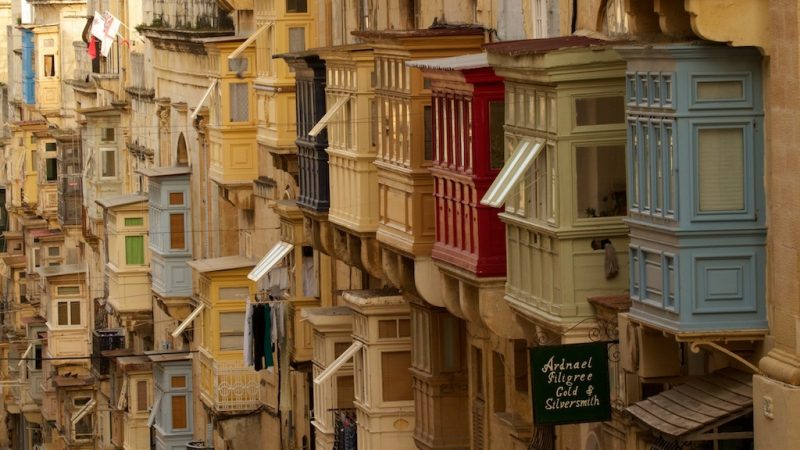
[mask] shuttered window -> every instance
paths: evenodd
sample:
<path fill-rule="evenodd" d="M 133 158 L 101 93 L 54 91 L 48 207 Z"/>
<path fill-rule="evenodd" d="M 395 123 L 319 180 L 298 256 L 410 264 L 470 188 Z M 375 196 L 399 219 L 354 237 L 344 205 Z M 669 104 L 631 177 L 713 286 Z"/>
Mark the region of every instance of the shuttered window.
<path fill-rule="evenodd" d="M 172 429 L 185 429 L 188 427 L 187 412 L 187 400 L 186 395 L 174 395 L 171 397 Z"/>
<path fill-rule="evenodd" d="M 185 236 L 184 223 L 185 219 L 183 213 L 177 213 L 173 214 L 170 214 L 170 249 L 176 250 L 177 249 L 185 249 Z"/>
<path fill-rule="evenodd" d="M 143 236 L 126 236 L 125 239 L 126 265 L 144 265 L 144 240 Z"/>
<path fill-rule="evenodd" d="M 383 400 L 388 402 L 393 401 L 404 401 L 413 399 L 411 374 L 409 370 L 411 363 L 411 353 L 407 351 L 402 351 L 398 352 L 381 352 L 381 359 Z"/>
<path fill-rule="evenodd" d="M 230 101 L 230 122 L 245 122 L 249 121 L 249 88 L 248 83 L 231 83 L 229 87 Z"/>
<path fill-rule="evenodd" d="M 699 211 L 704 212 L 737 211 L 744 210 L 744 130 L 740 128 L 705 128 L 698 130 L 698 154 L 699 176 L 698 182 L 699 192 Z"/>
<path fill-rule="evenodd" d="M 146 411 L 148 408 L 148 384 L 146 380 L 137 381 L 136 389 L 137 393 L 137 411 Z"/>

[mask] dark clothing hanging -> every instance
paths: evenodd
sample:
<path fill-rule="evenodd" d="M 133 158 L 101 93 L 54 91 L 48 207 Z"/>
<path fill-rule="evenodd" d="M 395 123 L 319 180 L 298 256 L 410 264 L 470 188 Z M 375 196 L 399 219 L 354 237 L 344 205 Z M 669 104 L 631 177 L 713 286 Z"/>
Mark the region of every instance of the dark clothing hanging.
<path fill-rule="evenodd" d="M 254 368 L 258 371 L 274 366 L 273 356 L 271 346 L 272 323 L 271 322 L 271 307 L 267 304 L 257 304 L 253 306 L 252 329 L 254 343 L 253 347 L 254 351 Z"/>

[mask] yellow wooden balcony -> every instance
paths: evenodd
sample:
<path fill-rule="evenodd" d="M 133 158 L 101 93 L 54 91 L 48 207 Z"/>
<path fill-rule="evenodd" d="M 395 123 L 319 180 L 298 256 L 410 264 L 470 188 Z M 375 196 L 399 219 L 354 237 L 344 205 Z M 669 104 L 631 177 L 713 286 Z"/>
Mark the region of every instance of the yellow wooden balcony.
<path fill-rule="evenodd" d="M 377 154 L 375 162 L 377 169 L 379 206 L 379 222 L 377 237 L 380 242 L 401 252 L 420 256 L 429 255 L 435 238 L 434 191 L 433 179 L 429 170 L 433 162 L 433 119 L 430 88 L 425 84 L 420 70 L 406 66 L 406 62 L 421 59 L 461 55 L 479 51 L 484 39 L 483 32 L 475 28 L 459 28 L 444 30 L 433 29 L 404 31 L 354 32 L 356 36 L 374 45 L 375 101 L 373 116 L 378 118 L 371 132 L 375 134 Z"/>
<path fill-rule="evenodd" d="M 327 67 L 326 88 L 329 106 L 345 96 L 350 100 L 339 110 L 328 125 L 328 144 L 330 188 L 330 198 L 329 221 L 358 233 L 374 233 L 377 229 L 379 216 L 378 185 L 377 170 L 373 163 L 377 155 L 377 105 L 372 84 L 372 75 L 374 68 L 373 47 L 362 45 L 354 45 L 323 52 Z"/>
<path fill-rule="evenodd" d="M 209 354 L 201 350 L 197 355 L 200 376 L 199 391 L 200 397 L 207 407 L 216 412 L 234 412 L 253 411 L 261 405 L 260 398 L 260 376 L 253 368 L 244 366 L 241 361 L 217 361 L 211 358 Z"/>
<path fill-rule="evenodd" d="M 145 311 L 150 311 L 152 308 L 152 303 L 149 279 L 149 267 L 144 265 L 142 269 L 137 269 L 121 271 L 115 266 L 108 264 L 107 269 L 109 291 L 108 296 L 108 303 L 117 313 L 129 313 Z"/>

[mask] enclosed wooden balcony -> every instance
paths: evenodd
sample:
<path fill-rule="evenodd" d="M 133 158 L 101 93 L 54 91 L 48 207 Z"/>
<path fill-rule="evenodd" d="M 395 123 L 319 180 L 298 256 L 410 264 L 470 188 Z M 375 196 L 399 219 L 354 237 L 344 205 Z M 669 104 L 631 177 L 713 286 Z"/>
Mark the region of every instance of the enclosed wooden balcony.
<path fill-rule="evenodd" d="M 408 64 L 423 70 L 425 78 L 431 82 L 433 126 L 433 165 L 431 169 L 435 182 L 434 191 L 436 214 L 436 239 L 432 254 L 434 259 L 463 269 L 477 277 L 503 277 L 506 271 L 505 262 L 504 226 L 497 216 L 499 210 L 478 203 L 502 166 L 503 156 L 504 91 L 502 79 L 489 67 L 485 52 L 469 55 L 417 61 Z"/>
<path fill-rule="evenodd" d="M 326 151 L 328 134 L 325 129 L 326 123 L 319 123 L 325 119 L 330 120 L 331 114 L 328 110 L 334 105 L 329 101 L 326 108 L 325 89 L 325 63 L 315 54 L 306 52 L 297 54 L 293 53 L 283 55 L 283 59 L 292 67 L 295 73 L 296 88 L 297 136 L 296 142 L 298 151 L 299 191 L 296 205 L 313 213 L 326 213 L 329 207 L 330 201 L 328 158 Z"/>
<path fill-rule="evenodd" d="M 258 178 L 258 158 L 256 138 L 256 104 L 252 86 L 255 75 L 255 56 L 253 47 L 245 48 L 238 56 L 232 59 L 227 58 L 242 44 L 243 38 L 239 37 L 209 39 L 205 44 L 208 54 L 210 83 L 205 95 L 197 105 L 192 105 L 195 111 L 201 109 L 207 97 L 210 114 L 208 128 L 208 135 L 210 159 L 208 177 L 222 188 L 222 196 L 243 209 L 251 209 L 253 180 Z"/>
<path fill-rule="evenodd" d="M 673 334 L 682 339 L 736 335 L 743 339 L 761 339 L 769 329 L 765 287 L 767 221 L 763 212 L 766 208 L 764 180 L 764 105 L 762 81 L 763 56 L 754 49 L 709 45 L 668 44 L 654 47 L 629 46 L 617 49 L 627 59 L 628 178 L 633 185 L 628 200 L 630 235 L 630 320 Z M 669 64 L 668 72 L 660 69 L 662 63 Z"/>
<path fill-rule="evenodd" d="M 354 32 L 356 36 L 374 46 L 375 96 L 377 118 L 377 155 L 375 163 L 378 171 L 379 221 L 377 237 L 381 243 L 404 253 L 416 255 L 428 255 L 435 240 L 434 198 L 434 183 L 430 171 L 433 159 L 433 120 L 430 89 L 423 81 L 421 70 L 406 66 L 406 61 L 478 52 L 483 42 L 483 30 L 475 28 L 451 28 L 404 31 Z"/>
<path fill-rule="evenodd" d="M 342 105 L 327 125 L 329 166 L 331 192 L 329 220 L 336 225 L 360 234 L 373 233 L 377 230 L 379 213 L 377 170 L 373 163 L 377 154 L 377 104 L 374 99 L 373 77 L 374 63 L 372 48 L 364 45 L 354 45 L 328 49 L 321 52 L 326 61 L 327 71 L 326 90 L 328 94 L 328 105 L 335 105 L 340 99 L 347 98 L 347 103 Z"/>
<path fill-rule="evenodd" d="M 625 154 L 624 63 L 618 53 L 600 40 L 572 36 L 497 43 L 486 45 L 489 62 L 497 74 L 505 79 L 505 162 L 495 181 L 480 201 L 487 206 L 506 206 L 500 217 L 506 227 L 507 269 L 506 300 L 521 316 L 562 336 L 576 323 L 593 316 L 594 310 L 587 300 L 589 296 L 623 294 L 628 287 L 627 240 L 628 228 L 625 224 L 626 177 L 624 172 Z"/>
<path fill-rule="evenodd" d="M 207 352 L 201 351 L 197 355 L 199 371 L 199 395 L 205 406 L 217 413 L 232 413 L 253 411 L 260 407 L 261 403 L 260 394 L 260 375 L 251 367 L 245 367 L 241 361 L 216 361 Z"/>

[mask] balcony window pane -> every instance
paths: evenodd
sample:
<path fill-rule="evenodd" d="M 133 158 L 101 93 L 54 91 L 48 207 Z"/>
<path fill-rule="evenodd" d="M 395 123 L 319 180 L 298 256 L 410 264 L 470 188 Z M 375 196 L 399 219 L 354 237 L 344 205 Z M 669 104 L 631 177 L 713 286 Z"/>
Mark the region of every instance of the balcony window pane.
<path fill-rule="evenodd" d="M 305 27 L 290 27 L 289 30 L 289 52 L 301 52 L 305 50 Z"/>
<path fill-rule="evenodd" d="M 143 217 L 130 217 L 124 219 L 124 225 L 127 227 L 143 226 L 144 222 Z"/>
<path fill-rule="evenodd" d="M 231 83 L 229 87 L 230 103 L 230 122 L 245 122 L 249 121 L 249 87 L 248 83 Z"/>
<path fill-rule="evenodd" d="M 411 365 L 411 355 L 410 351 L 398 351 L 394 352 L 381 352 L 381 367 L 382 381 L 383 401 L 389 402 L 394 401 L 407 401 L 413 399 L 412 384 L 411 374 L 409 369 Z"/>
<path fill-rule="evenodd" d="M 744 209 L 744 130 L 740 128 L 722 128 L 716 129 L 706 128 L 698 130 L 699 200 L 699 208 L 701 212 L 732 211 L 740 211 Z"/>
<path fill-rule="evenodd" d="M 49 181 L 55 181 L 58 177 L 58 161 L 54 158 L 48 158 L 44 160 L 46 169 L 45 174 L 45 178 Z"/>
<path fill-rule="evenodd" d="M 58 325 L 62 326 L 69 325 L 69 312 L 68 310 L 69 306 L 67 302 L 59 302 L 57 305 L 57 315 Z"/>
<path fill-rule="evenodd" d="M 101 153 L 101 165 L 102 169 L 101 176 L 109 178 L 116 176 L 116 167 L 115 150 L 102 150 Z"/>
<path fill-rule="evenodd" d="M 139 411 L 146 411 L 148 408 L 148 384 L 146 380 L 137 381 L 136 387 L 137 395 L 137 404 L 136 409 Z"/>
<path fill-rule="evenodd" d="M 143 236 L 125 236 L 126 265 L 144 265 L 144 240 Z"/>
<path fill-rule="evenodd" d="M 727 100 L 738 100 L 744 98 L 744 85 L 743 81 L 738 80 L 734 81 L 706 81 L 697 83 L 697 99 L 704 101 Z"/>
<path fill-rule="evenodd" d="M 101 141 L 104 142 L 114 142 L 115 140 L 115 129 L 113 128 L 101 128 Z"/>
<path fill-rule="evenodd" d="M 81 318 L 80 301 L 74 301 L 69 303 L 70 311 L 70 325 L 81 325 Z"/>
<path fill-rule="evenodd" d="M 220 350 L 234 350 L 243 348 L 244 324 L 244 312 L 234 312 L 232 313 L 220 313 L 219 317 L 220 327 Z"/>
<path fill-rule="evenodd" d="M 307 12 L 307 0 L 287 0 L 287 12 L 292 13 L 303 13 Z"/>
<path fill-rule="evenodd" d="M 505 374 L 505 364 L 504 357 L 498 353 L 493 351 L 492 354 L 492 389 L 493 397 L 492 408 L 493 412 L 505 412 L 506 408 L 506 393 L 505 389 L 506 385 Z"/>
<path fill-rule="evenodd" d="M 173 389 L 178 388 L 185 388 L 186 386 L 186 377 L 184 376 L 172 376 L 171 379 L 171 386 Z"/>
<path fill-rule="evenodd" d="M 625 149 L 623 145 L 608 145 L 606 146 L 582 147 L 576 148 L 577 174 L 577 186 L 578 206 L 577 215 L 584 218 L 616 216 L 625 215 L 626 199 Z"/>
<path fill-rule="evenodd" d="M 170 250 L 186 249 L 185 240 L 185 232 L 184 213 L 178 213 L 176 214 L 170 214 Z"/>
<path fill-rule="evenodd" d="M 188 427 L 187 412 L 187 399 L 185 395 L 174 395 L 171 397 L 172 429 L 184 429 Z"/>
<path fill-rule="evenodd" d="M 489 102 L 489 133 L 490 169 L 502 169 L 504 162 L 504 129 L 503 127 L 505 118 L 504 111 L 504 102 L 498 101 L 494 102 Z"/>
<path fill-rule="evenodd" d="M 172 205 L 183 205 L 184 201 L 184 196 L 182 192 L 171 192 L 169 195 L 169 204 Z"/>
<path fill-rule="evenodd" d="M 51 54 L 49 55 L 44 55 L 43 66 L 44 73 L 43 74 L 44 77 L 55 77 L 56 73 L 55 60 L 55 56 Z"/>
<path fill-rule="evenodd" d="M 425 105 L 423 110 L 424 114 L 423 118 L 424 122 L 424 157 L 427 162 L 433 159 L 433 151 L 432 128 L 432 110 L 430 105 Z"/>
<path fill-rule="evenodd" d="M 575 100 L 576 126 L 586 126 L 616 124 L 624 123 L 625 114 L 624 99 L 622 96 L 579 98 Z"/>
<path fill-rule="evenodd" d="M 641 170 L 643 175 L 643 180 L 642 203 L 643 209 L 648 210 L 650 209 L 651 184 L 652 177 L 650 147 L 650 139 L 649 126 L 647 123 L 643 123 L 640 128 L 641 134 L 640 144 L 642 149 L 643 159 Z"/>

